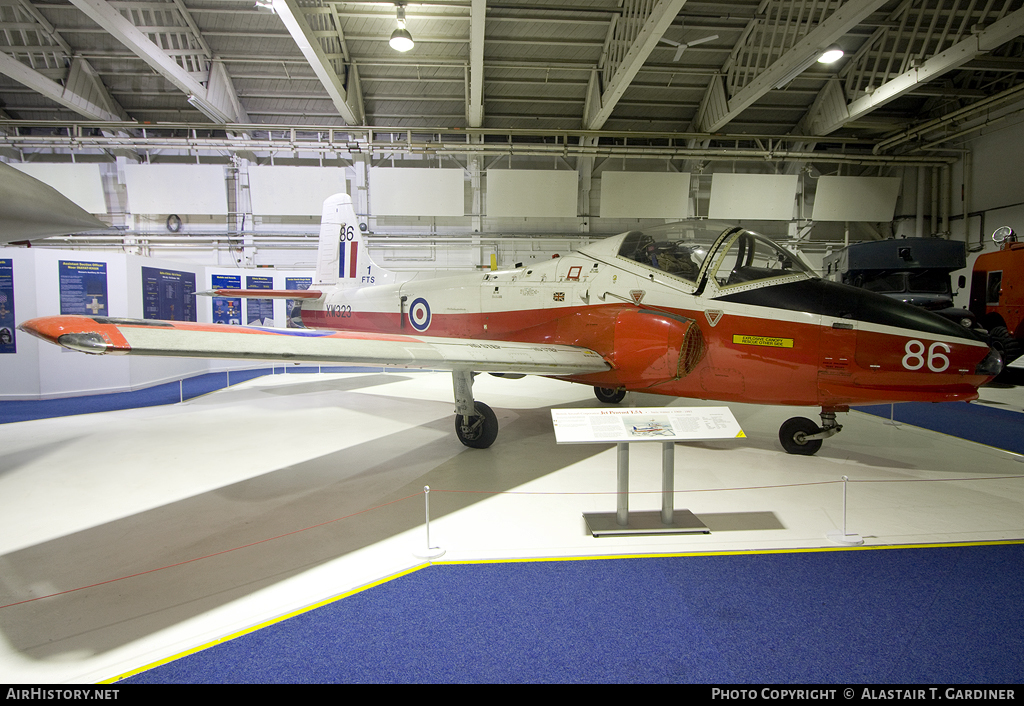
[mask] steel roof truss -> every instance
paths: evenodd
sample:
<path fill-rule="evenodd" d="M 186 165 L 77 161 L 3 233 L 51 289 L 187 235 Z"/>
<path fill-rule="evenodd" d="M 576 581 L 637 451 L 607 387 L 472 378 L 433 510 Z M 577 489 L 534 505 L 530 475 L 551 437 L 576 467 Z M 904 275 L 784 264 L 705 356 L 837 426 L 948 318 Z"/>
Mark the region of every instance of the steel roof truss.
<path fill-rule="evenodd" d="M 466 97 L 466 122 L 469 127 L 483 127 L 483 93 L 484 75 L 483 77 L 486 7 L 486 0 L 472 0 L 470 26 L 470 63 L 468 69 L 468 89 Z"/>
<path fill-rule="evenodd" d="M 807 15 L 802 14 L 809 4 L 800 0 L 790 0 L 788 7 L 782 7 L 761 26 L 748 26 L 723 70 L 734 93 L 726 92 L 727 102 L 706 98 L 692 128 L 699 132 L 717 132 L 765 95 L 801 66 L 808 65 L 820 51 L 851 30 L 883 4 L 885 0 L 848 0 L 840 5 L 829 1 L 824 6 L 839 6 L 825 18 L 823 13 L 815 14 L 816 3 L 810 3 Z M 821 18 L 814 29 L 810 29 L 815 17 Z M 719 90 L 713 80 L 709 92 Z"/>
<path fill-rule="evenodd" d="M 616 105 L 661 38 L 687 0 L 622 0 L 623 13 L 611 23 L 602 56 L 601 77 L 602 91 L 596 81 L 598 77 L 593 75 L 584 110 L 584 129 L 600 129 L 611 115 Z M 599 89 L 600 95 L 599 101 L 594 98 Z"/>
<path fill-rule="evenodd" d="M 209 58 L 201 46 L 166 50 L 154 43 L 154 39 L 163 40 L 168 44 L 179 43 L 191 44 L 195 39 L 183 19 L 184 26 L 174 27 L 182 36 L 176 39 L 166 35 L 155 34 L 152 39 L 139 29 L 116 9 L 104 0 L 69 0 L 78 8 L 189 97 L 189 103 L 213 121 L 221 123 L 240 122 L 244 120 L 230 100 L 225 100 L 223 90 L 211 92 L 192 75 L 195 70 L 208 71 L 209 67 L 199 64 Z M 167 12 L 180 19 L 177 7 L 172 3 L 167 3 Z M 129 12 L 140 12 L 143 8 L 129 8 Z M 172 54 L 181 57 L 181 65 L 173 58 Z M 147 3 L 147 11 L 155 12 Z"/>
<path fill-rule="evenodd" d="M 334 15 L 320 12 L 311 12 L 309 17 L 314 19 L 319 31 L 324 20 L 329 21 L 334 32 L 320 38 L 311 28 L 304 9 L 293 0 L 274 0 L 274 8 L 308 63 L 327 92 L 339 113 L 346 123 L 356 125 L 364 123 L 364 109 L 358 83 L 358 73 L 354 64 L 349 65 L 350 84 L 346 87 L 328 56 L 330 55 L 345 61 L 347 50 L 343 44 L 340 24 L 335 24 Z"/>
<path fill-rule="evenodd" d="M 1024 33 L 1024 9 L 1019 9 L 978 32 L 959 41 L 924 61 L 902 62 L 909 68 L 885 81 L 878 87 L 868 91 L 856 90 L 854 100 L 847 103 L 851 81 L 847 79 L 845 91 L 840 85 L 839 80 L 831 81 L 799 124 L 805 134 L 826 135 L 913 90 L 920 85 L 937 78 L 950 71 Z M 857 68 L 849 72 L 858 79 L 851 85 L 859 85 L 865 78 L 872 79 L 877 75 Z M 960 37 L 959 32 L 952 35 L 948 32 L 950 25 L 963 23 L 950 21 L 942 34 L 942 39 Z M 919 13 L 917 21 L 923 23 Z"/>

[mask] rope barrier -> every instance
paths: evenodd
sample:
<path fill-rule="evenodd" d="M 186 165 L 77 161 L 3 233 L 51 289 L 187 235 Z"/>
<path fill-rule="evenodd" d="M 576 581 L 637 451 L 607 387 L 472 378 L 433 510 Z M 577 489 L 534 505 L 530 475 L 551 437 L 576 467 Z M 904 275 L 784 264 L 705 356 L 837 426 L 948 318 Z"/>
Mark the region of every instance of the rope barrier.
<path fill-rule="evenodd" d="M 425 495 L 425 491 L 420 491 L 395 500 L 339 517 L 271 537 L 167 565 L 70 589 L 7 604 L 0 605 L 0 610 L 12 607 L 76 592 L 182 566 L 217 556 L 256 546 L 321 527 L 402 502 L 411 498 Z M 484 491 L 439 489 L 431 488 L 429 492 L 457 494 L 502 495 L 620 495 L 619 491 L 553 492 L 545 491 Z M 676 490 L 673 494 L 791 488 L 839 484 L 847 481 L 838 480 L 757 486 Z M 849 480 L 850 483 L 882 483 L 937 482 L 1022 479 L 1024 475 L 990 476 L 971 478 L 901 479 L 873 479 Z M 662 490 L 652 491 L 627 491 L 628 495 L 653 494 L 662 494 Z"/>

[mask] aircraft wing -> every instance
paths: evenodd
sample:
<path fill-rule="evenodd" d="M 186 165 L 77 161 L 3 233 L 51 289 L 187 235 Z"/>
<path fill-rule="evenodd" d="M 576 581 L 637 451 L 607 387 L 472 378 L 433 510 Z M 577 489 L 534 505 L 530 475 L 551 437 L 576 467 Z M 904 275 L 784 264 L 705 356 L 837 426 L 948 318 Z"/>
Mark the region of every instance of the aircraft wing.
<path fill-rule="evenodd" d="M 36 239 L 82 231 L 106 229 L 107 225 L 90 214 L 50 186 L 4 163 L 0 163 L 0 243 Z"/>
<path fill-rule="evenodd" d="M 581 347 L 484 340 L 456 339 L 346 331 L 328 331 L 297 329 L 281 329 L 184 322 L 65 315 L 32 319 L 18 326 L 21 330 L 58 345 L 91 354 L 142 355 L 208 358 L 250 359 L 442 370 L 455 370 L 553 375 L 579 375 L 609 370 L 611 366 L 596 352 Z"/>

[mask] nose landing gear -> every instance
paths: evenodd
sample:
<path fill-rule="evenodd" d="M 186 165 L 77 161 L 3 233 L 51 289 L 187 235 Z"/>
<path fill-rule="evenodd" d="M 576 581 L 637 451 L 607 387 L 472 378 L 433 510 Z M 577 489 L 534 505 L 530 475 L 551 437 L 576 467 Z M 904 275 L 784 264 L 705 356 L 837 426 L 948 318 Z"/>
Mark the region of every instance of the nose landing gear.
<path fill-rule="evenodd" d="M 820 415 L 822 422 L 820 427 L 811 420 L 803 417 L 795 417 L 788 420 L 781 426 L 779 433 L 780 442 L 787 453 L 801 455 L 813 455 L 821 448 L 822 440 L 833 436 L 843 429 L 836 421 L 836 412 L 847 412 L 849 407 L 823 407 Z"/>
<path fill-rule="evenodd" d="M 624 399 L 626 393 L 625 389 L 619 388 L 605 388 L 595 387 L 594 389 L 596 397 L 600 402 L 608 404 L 616 404 Z"/>

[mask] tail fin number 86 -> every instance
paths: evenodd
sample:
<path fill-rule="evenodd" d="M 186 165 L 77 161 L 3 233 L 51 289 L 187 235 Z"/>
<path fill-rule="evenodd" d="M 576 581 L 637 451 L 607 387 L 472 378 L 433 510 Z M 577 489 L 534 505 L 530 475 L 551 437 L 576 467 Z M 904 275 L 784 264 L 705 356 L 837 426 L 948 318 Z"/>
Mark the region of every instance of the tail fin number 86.
<path fill-rule="evenodd" d="M 945 343 L 935 342 L 927 347 L 927 359 L 925 355 L 926 349 L 925 344 L 918 340 L 912 339 L 906 343 L 904 356 L 902 360 L 903 367 L 909 370 L 918 370 L 926 365 L 929 370 L 937 373 L 945 371 L 951 364 L 945 353 L 951 352 L 951 347 Z"/>

